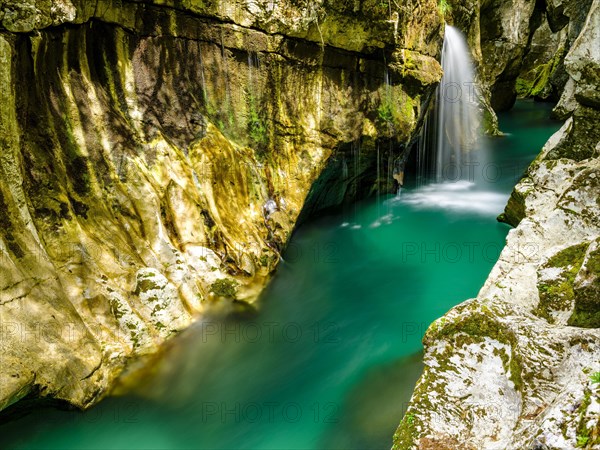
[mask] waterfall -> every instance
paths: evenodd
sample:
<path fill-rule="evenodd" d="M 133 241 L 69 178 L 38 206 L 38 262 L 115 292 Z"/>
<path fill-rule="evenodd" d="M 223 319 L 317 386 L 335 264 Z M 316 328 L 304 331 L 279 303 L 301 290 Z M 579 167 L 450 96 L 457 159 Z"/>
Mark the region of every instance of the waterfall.
<path fill-rule="evenodd" d="M 466 40 L 460 31 L 446 24 L 441 63 L 444 74 L 435 96 L 435 102 L 432 112 L 425 121 L 418 153 L 418 174 L 421 183 L 432 178 L 437 182 L 456 181 L 463 179 L 473 161 L 473 157 L 470 151 L 476 142 L 479 135 L 479 129 L 482 122 L 476 94 L 475 71 Z"/>

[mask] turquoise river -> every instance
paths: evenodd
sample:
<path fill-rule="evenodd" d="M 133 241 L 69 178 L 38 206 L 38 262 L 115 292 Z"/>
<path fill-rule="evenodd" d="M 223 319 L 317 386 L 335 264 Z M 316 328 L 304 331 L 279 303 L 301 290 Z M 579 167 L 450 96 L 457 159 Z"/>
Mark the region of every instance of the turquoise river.
<path fill-rule="evenodd" d="M 339 213 L 307 223 L 296 231 L 277 273 L 254 310 L 213 313 L 172 341 L 132 393 L 108 399 L 86 413 L 41 407 L 17 419 L 1 419 L 0 448 L 81 449 L 390 449 L 392 436 L 421 371 L 421 339 L 429 324 L 458 303 L 475 296 L 498 257 L 510 227 L 497 221 L 511 190 L 548 138 L 561 125 L 549 119 L 551 105 L 521 101 L 510 112 L 499 115 L 505 137 L 485 141 L 480 163 L 460 181 L 416 188 L 414 178 L 407 175 L 407 185 L 398 197 L 386 196 L 356 204 Z"/>

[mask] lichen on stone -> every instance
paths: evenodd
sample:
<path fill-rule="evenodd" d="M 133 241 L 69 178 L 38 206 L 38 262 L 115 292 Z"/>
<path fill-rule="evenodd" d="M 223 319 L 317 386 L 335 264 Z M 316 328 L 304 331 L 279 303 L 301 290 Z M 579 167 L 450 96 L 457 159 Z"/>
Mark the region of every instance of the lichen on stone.
<path fill-rule="evenodd" d="M 540 266 L 538 270 L 538 287 L 540 300 L 533 312 L 537 315 L 546 319 L 551 323 L 555 322 L 554 312 L 563 311 L 570 311 L 574 306 L 574 300 L 575 296 L 574 287 L 575 278 L 579 271 L 584 260 L 589 243 L 582 243 L 567 248 L 560 251 L 548 259 L 546 263 Z"/>

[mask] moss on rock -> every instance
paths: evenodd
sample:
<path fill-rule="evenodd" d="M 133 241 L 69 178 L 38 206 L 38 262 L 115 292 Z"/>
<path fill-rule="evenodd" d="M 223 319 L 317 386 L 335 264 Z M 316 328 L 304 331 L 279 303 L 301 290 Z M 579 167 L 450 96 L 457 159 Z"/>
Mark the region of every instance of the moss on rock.
<path fill-rule="evenodd" d="M 513 350 L 510 356 L 502 359 L 516 390 L 523 390 L 524 376 L 528 378 L 524 373 L 524 368 L 518 351 L 519 346 L 517 337 L 513 331 L 507 328 L 494 317 L 501 315 L 484 305 L 480 307 L 476 304 L 472 303 L 459 306 L 456 312 L 469 312 L 453 322 L 436 322 L 428 329 L 424 338 L 424 343 L 430 345 L 439 340 L 456 339 L 458 335 L 463 334 L 471 339 L 491 338 L 507 345 Z M 465 343 L 464 337 L 460 340 Z"/>
<path fill-rule="evenodd" d="M 553 312 L 570 310 L 573 306 L 575 296 L 574 289 L 574 284 L 575 278 L 581 267 L 590 243 L 582 243 L 565 249 L 552 256 L 538 271 L 538 288 L 540 299 L 538 305 L 533 312 L 537 315 L 544 318 L 553 324 L 554 321 Z"/>
<path fill-rule="evenodd" d="M 600 328 L 600 249 L 598 245 L 599 240 L 594 245 L 594 249 L 590 249 L 576 281 L 574 296 L 575 303 L 573 312 L 568 322 L 568 325 L 586 328 Z"/>
<path fill-rule="evenodd" d="M 522 74 L 517 78 L 515 88 L 517 95 L 521 98 L 534 97 L 547 98 L 551 92 L 550 82 L 555 74 L 559 66 L 564 59 L 566 53 L 564 45 L 558 49 L 552 59 L 546 63 L 533 68 L 526 73 Z"/>
<path fill-rule="evenodd" d="M 521 221 L 526 215 L 525 201 L 527 196 L 526 191 L 520 190 L 514 188 L 510 196 L 504 211 L 497 219 L 501 222 L 506 223 L 514 227 L 517 227 Z"/>
<path fill-rule="evenodd" d="M 220 297 L 235 299 L 237 294 L 237 290 L 239 285 L 235 280 L 229 279 L 224 279 L 217 280 L 211 284 L 210 289 L 211 292 Z"/>

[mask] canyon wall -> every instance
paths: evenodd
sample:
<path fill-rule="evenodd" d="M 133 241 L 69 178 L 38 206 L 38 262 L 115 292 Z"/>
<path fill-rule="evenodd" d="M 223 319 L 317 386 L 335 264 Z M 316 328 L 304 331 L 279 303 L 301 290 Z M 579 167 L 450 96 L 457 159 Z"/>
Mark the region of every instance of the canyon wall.
<path fill-rule="evenodd" d="M 565 90 L 571 90 L 573 82 L 565 69 L 564 60 L 582 30 L 593 0 L 574 1 L 564 0 L 512 0 L 508 1 L 490 0 L 481 0 L 479 23 L 482 59 L 484 63 L 482 69 L 482 79 L 485 85 L 489 87 L 492 107 L 497 111 L 511 109 L 517 97 L 557 102 Z M 568 106 L 568 94 L 555 111 L 556 116 L 565 119 L 574 109 Z"/>
<path fill-rule="evenodd" d="M 302 209 L 312 212 L 380 190 L 391 190 L 398 160 L 413 139 L 429 97 L 441 76 L 439 58 L 444 19 L 435 1 L 410 1 L 394 7 L 376 0 L 291 2 L 253 1 L 89 1 L 4 0 L 0 2 L 0 410 L 28 395 L 59 399 L 85 409 L 99 400 L 132 358 L 153 352 L 165 340 L 194 321 L 210 305 L 221 303 L 234 307 L 240 300 L 253 301 L 275 268 Z M 331 176 L 319 178 L 326 167 Z M 320 189 L 310 190 L 318 178 Z"/>

